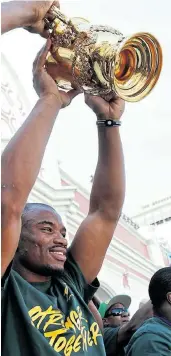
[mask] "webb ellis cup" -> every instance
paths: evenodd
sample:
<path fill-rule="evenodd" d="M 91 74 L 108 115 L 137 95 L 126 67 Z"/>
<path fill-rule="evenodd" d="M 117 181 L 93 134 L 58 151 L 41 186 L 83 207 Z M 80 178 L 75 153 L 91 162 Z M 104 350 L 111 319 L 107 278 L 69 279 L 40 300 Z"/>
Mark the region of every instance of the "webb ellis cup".
<path fill-rule="evenodd" d="M 160 75 L 162 64 L 162 51 L 159 43 L 155 37 L 148 33 L 141 32 L 129 37 L 124 37 L 122 33 L 108 26 L 91 26 L 88 21 L 82 18 L 68 18 L 57 8 L 52 5 L 51 12 L 53 21 L 49 22 L 46 18 L 45 20 L 46 24 L 51 30 L 52 47 L 46 61 L 46 67 L 47 71 L 55 81 L 58 87 L 68 90 L 72 88 L 79 88 L 86 93 L 103 97 L 110 100 L 115 94 L 126 101 L 133 102 L 138 101 L 145 97 L 152 89 L 155 85 Z"/>

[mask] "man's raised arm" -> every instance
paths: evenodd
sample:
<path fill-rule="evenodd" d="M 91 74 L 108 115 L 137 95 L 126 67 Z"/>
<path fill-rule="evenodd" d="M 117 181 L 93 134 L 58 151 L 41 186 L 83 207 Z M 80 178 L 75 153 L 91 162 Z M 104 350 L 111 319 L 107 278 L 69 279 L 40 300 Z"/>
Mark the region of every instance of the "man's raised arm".
<path fill-rule="evenodd" d="M 74 89 L 67 93 L 58 90 L 56 85 L 52 78 L 49 76 L 44 68 L 46 57 L 52 42 L 48 40 L 45 47 L 39 53 L 33 65 L 34 77 L 34 86 L 40 98 L 28 118 L 7 145 L 2 155 L 2 165 L 1 163 L 2 177 L 2 228 L 1 269 L 3 274 L 13 258 L 19 241 L 21 226 L 21 215 L 29 194 L 34 184 L 40 169 L 46 146 L 49 138 L 57 115 L 60 109 L 66 107 L 78 93 Z"/>
<path fill-rule="evenodd" d="M 106 252 L 111 240 L 121 212 L 124 200 L 125 192 L 125 185 L 124 162 L 122 148 L 118 126 L 109 127 L 98 125 L 99 149 L 99 153 L 97 166 L 94 178 L 90 201 L 90 206 L 88 215 L 79 228 L 73 241 L 71 248 L 71 252 L 74 258 L 79 265 L 88 283 L 91 283 L 98 273 L 103 262 Z M 116 98 L 109 102 L 109 103 L 103 99 L 98 97 L 86 96 L 85 100 L 88 106 L 94 111 L 97 116 L 97 120 L 103 119 L 104 120 L 119 120 L 124 110 L 124 104 L 123 100 Z"/>

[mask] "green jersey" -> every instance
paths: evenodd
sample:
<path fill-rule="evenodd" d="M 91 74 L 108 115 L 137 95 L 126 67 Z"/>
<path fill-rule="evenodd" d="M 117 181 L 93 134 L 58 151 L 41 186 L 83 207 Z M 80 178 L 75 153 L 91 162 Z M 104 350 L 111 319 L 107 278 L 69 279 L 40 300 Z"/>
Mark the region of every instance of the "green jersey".
<path fill-rule="evenodd" d="M 2 355 L 5 356 L 63 356 L 83 355 L 104 356 L 105 353 L 102 335 L 98 325 L 88 307 L 88 303 L 99 286 L 97 280 L 90 287 L 86 282 L 82 273 L 70 254 L 68 254 L 64 274 L 59 277 L 53 277 L 49 282 L 33 283 L 29 283 L 24 279 L 15 271 L 11 269 L 5 281 L 2 291 Z"/>

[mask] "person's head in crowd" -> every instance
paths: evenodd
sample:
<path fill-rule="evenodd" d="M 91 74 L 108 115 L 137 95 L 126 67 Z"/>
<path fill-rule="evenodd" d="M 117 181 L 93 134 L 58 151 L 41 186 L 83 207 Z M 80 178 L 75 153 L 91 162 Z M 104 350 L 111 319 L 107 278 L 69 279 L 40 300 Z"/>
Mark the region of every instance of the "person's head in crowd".
<path fill-rule="evenodd" d="M 149 298 L 145 298 L 141 300 L 139 304 L 139 309 L 140 309 L 144 308 L 146 304 L 150 302 Z M 147 316 L 146 314 L 147 319 L 152 318 L 154 315 L 152 307 L 149 309 Z"/>
<path fill-rule="evenodd" d="M 131 303 L 131 299 L 130 296 L 126 295 L 118 295 L 114 297 L 107 303 L 102 303 L 100 306 L 99 311 L 103 319 L 104 327 L 118 327 L 130 321 L 130 315 L 129 308 Z"/>
<path fill-rule="evenodd" d="M 149 298 L 143 298 L 140 302 L 139 304 L 139 308 L 143 307 L 149 300 Z"/>
<path fill-rule="evenodd" d="M 61 273 L 64 269 L 64 264 L 66 260 L 67 249 L 66 230 L 61 218 L 57 212 L 51 207 L 45 204 L 33 203 L 28 203 L 25 208 L 22 216 L 20 241 L 14 259 L 14 265 L 17 270 L 24 269 L 29 280 L 29 274 L 38 275 L 47 278 L 53 275 Z"/>
<path fill-rule="evenodd" d="M 149 295 L 153 306 L 154 314 L 160 317 L 163 317 L 171 321 L 171 267 L 166 267 L 157 271 L 152 277 L 149 286 Z"/>

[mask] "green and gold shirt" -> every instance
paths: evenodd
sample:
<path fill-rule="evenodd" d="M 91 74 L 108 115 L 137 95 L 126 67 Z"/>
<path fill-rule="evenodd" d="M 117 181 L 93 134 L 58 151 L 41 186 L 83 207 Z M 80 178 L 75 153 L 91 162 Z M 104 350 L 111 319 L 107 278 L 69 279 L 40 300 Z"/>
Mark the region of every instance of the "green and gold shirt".
<path fill-rule="evenodd" d="M 98 286 L 97 280 L 94 286 L 88 286 L 78 266 L 69 253 L 65 267 L 64 274 L 60 277 L 53 277 L 51 281 L 40 283 L 29 283 L 11 268 L 2 290 L 2 356 L 62 356 L 85 355 L 101 356 L 105 354 L 102 334 L 97 323 L 88 308 L 88 302 L 92 297 Z"/>

